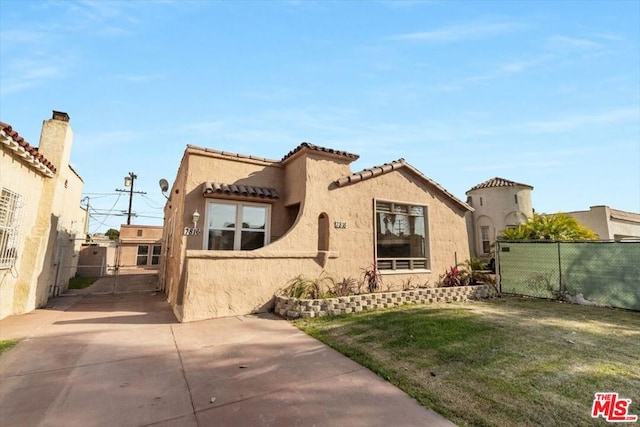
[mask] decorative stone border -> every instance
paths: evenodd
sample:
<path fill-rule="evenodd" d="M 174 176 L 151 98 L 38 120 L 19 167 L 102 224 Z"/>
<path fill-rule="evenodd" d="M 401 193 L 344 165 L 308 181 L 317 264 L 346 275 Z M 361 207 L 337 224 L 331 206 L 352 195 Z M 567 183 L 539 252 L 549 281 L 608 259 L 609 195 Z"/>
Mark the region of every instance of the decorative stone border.
<path fill-rule="evenodd" d="M 301 299 L 277 296 L 275 300 L 275 314 L 291 319 L 330 316 L 399 306 L 407 304 L 427 304 L 441 302 L 466 301 L 470 299 L 480 299 L 493 297 L 494 293 L 492 289 L 486 285 L 434 288 L 422 288 L 404 291 L 396 291 L 365 294 L 342 297 L 322 299 Z"/>

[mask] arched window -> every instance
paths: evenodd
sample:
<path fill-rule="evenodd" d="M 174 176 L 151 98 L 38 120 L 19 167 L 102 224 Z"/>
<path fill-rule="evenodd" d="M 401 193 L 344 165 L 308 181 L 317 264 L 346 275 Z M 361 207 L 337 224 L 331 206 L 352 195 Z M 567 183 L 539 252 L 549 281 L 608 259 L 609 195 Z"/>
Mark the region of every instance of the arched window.
<path fill-rule="evenodd" d="M 318 218 L 318 251 L 329 251 L 329 221 L 328 217 L 326 213 L 321 213 Z"/>

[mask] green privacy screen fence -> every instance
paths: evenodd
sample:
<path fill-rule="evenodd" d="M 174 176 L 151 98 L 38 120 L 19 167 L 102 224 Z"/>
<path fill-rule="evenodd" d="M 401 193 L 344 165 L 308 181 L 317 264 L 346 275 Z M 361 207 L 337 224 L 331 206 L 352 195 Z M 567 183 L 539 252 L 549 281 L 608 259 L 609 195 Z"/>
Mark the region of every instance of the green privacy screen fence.
<path fill-rule="evenodd" d="M 546 298 L 554 298 L 565 296 L 585 304 L 601 305 L 640 311 L 640 241 L 591 242 L 510 242 L 498 241 L 496 245 L 496 256 L 500 277 L 500 289 L 503 293 Z"/>

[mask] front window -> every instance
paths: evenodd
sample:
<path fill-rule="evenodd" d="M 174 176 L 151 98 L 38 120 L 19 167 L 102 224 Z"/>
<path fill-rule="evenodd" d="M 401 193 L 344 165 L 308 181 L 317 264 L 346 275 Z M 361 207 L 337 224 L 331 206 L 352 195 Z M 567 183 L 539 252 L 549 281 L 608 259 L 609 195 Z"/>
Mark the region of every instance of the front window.
<path fill-rule="evenodd" d="M 245 203 L 210 202 L 208 208 L 208 220 L 207 224 L 208 234 L 206 250 L 251 250 L 260 248 L 268 244 L 268 227 L 269 205 Z"/>
<path fill-rule="evenodd" d="M 425 206 L 376 201 L 376 256 L 378 270 L 400 270 L 429 268 L 428 262 L 427 225 L 427 210 Z"/>
<path fill-rule="evenodd" d="M 7 269 L 13 267 L 18 255 L 18 234 L 20 223 L 20 213 L 22 198 L 19 194 L 13 192 L 7 189 L 3 188 L 0 194 L 0 269 Z"/>

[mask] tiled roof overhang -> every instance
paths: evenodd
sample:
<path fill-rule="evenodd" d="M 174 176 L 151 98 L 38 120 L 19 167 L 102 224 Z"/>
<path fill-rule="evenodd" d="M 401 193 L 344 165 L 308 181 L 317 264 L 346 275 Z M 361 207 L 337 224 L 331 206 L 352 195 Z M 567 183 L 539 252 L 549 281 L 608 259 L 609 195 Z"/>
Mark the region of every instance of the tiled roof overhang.
<path fill-rule="evenodd" d="M 345 158 L 354 161 L 358 159 L 360 155 L 350 153 L 345 151 L 337 150 L 329 148 L 318 146 L 312 144 L 307 142 L 302 142 L 299 146 L 292 150 L 280 160 L 283 162 L 294 155 L 300 151 L 304 149 L 325 153 Z"/>
<path fill-rule="evenodd" d="M 12 151 L 27 164 L 39 172 L 48 177 L 53 177 L 56 171 L 56 167 L 40 153 L 38 152 L 37 148 L 32 146 L 20 136 L 18 132 L 13 130 L 11 126 L 3 122 L 0 122 L 0 142 Z"/>
<path fill-rule="evenodd" d="M 272 188 L 260 187 L 244 185 L 228 184 L 213 182 L 205 182 L 203 185 L 203 193 L 205 197 L 227 196 L 236 197 L 243 197 L 274 200 L 280 199 L 276 190 Z"/>
<path fill-rule="evenodd" d="M 474 210 L 470 205 L 460 200 L 439 184 L 426 176 L 402 158 L 392 162 L 366 169 L 338 179 L 334 182 L 336 186 L 341 187 L 348 185 L 353 184 L 372 178 L 403 168 L 411 172 L 428 185 L 434 188 L 439 192 L 449 198 L 460 207 L 465 210 L 470 211 Z"/>
<path fill-rule="evenodd" d="M 495 177 L 477 185 L 468 190 L 467 193 L 474 190 L 485 188 L 513 187 L 518 186 L 528 188 L 532 190 L 533 188 L 532 186 L 508 180 L 503 178 Z"/>

